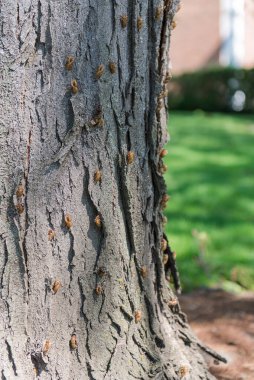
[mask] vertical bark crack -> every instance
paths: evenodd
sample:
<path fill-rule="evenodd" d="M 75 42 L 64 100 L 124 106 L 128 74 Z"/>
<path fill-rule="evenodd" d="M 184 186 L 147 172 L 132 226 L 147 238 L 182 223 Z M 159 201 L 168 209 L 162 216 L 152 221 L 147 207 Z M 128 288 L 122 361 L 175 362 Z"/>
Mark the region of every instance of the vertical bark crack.
<path fill-rule="evenodd" d="M 28 258 L 28 254 L 26 245 L 26 241 L 28 232 L 29 224 L 29 220 L 28 199 L 28 179 L 30 168 L 30 164 L 31 144 L 31 140 L 32 130 L 29 131 L 27 146 L 27 151 L 26 166 L 24 174 L 25 190 L 25 196 L 24 200 L 25 206 L 25 215 L 24 234 L 22 244 L 22 249 L 24 257 L 24 261 L 27 279 L 27 290 L 28 296 L 30 293 L 30 282 L 29 275 Z"/>
<path fill-rule="evenodd" d="M 1 294 L 3 290 L 3 282 L 5 270 L 8 262 L 8 251 L 6 241 L 5 239 L 3 242 L 4 259 L 4 263 L 3 261 L 2 268 L 3 268 L 2 271 L 1 276 L 0 289 Z"/>
<path fill-rule="evenodd" d="M 12 365 L 13 371 L 15 376 L 17 376 L 17 371 L 14 358 L 13 357 L 12 350 L 10 345 L 6 339 L 5 341 L 7 349 L 8 355 L 9 360 Z"/>

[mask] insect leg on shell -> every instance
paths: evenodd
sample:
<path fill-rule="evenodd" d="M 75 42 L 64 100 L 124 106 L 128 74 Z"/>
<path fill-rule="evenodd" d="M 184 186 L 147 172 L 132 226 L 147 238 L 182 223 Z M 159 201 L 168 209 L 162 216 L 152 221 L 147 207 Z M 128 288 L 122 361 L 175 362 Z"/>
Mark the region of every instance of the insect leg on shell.
<path fill-rule="evenodd" d="M 55 280 L 53 284 L 52 289 L 53 293 L 56 294 L 62 286 L 61 282 L 59 280 Z"/>
<path fill-rule="evenodd" d="M 129 151 L 127 154 L 127 164 L 132 164 L 134 161 L 135 157 L 135 153 L 133 151 Z"/>
<path fill-rule="evenodd" d="M 16 205 L 16 209 L 19 215 L 23 213 L 25 208 L 24 205 L 25 204 L 20 204 L 20 203 Z"/>
<path fill-rule="evenodd" d="M 168 168 L 168 166 L 166 164 L 162 163 L 160 163 L 158 167 L 160 174 L 163 174 L 161 175 L 165 174 Z"/>
<path fill-rule="evenodd" d="M 74 61 L 74 57 L 70 56 L 69 55 L 66 59 L 65 68 L 69 71 L 71 71 L 73 68 Z"/>
<path fill-rule="evenodd" d="M 138 17 L 137 22 L 137 28 L 139 32 L 142 28 L 143 26 L 143 21 L 141 17 Z"/>
<path fill-rule="evenodd" d="M 96 126 L 103 127 L 104 125 L 104 121 L 102 112 L 98 112 L 96 116 L 94 116 L 94 117 L 91 121 L 91 126 Z"/>
<path fill-rule="evenodd" d="M 112 75 L 113 74 L 116 72 L 116 64 L 113 62 L 109 62 L 109 69 Z"/>
<path fill-rule="evenodd" d="M 72 219 L 70 215 L 71 214 L 66 214 L 65 217 L 64 222 L 65 220 L 65 225 L 69 230 L 73 225 Z"/>
<path fill-rule="evenodd" d="M 24 194 L 24 187 L 21 185 L 20 184 L 17 188 L 16 192 L 16 196 L 18 197 L 22 197 Z"/>
<path fill-rule="evenodd" d="M 100 215 L 98 215 L 96 216 L 94 221 L 97 227 L 100 228 L 102 227 L 102 224 Z"/>
<path fill-rule="evenodd" d="M 126 15 L 122 15 L 120 18 L 120 20 L 122 28 L 126 28 L 128 21 L 128 16 Z"/>
<path fill-rule="evenodd" d="M 98 284 L 95 289 L 95 293 L 98 295 L 102 294 L 103 292 L 103 290 L 102 285 Z"/>
<path fill-rule="evenodd" d="M 135 316 L 135 323 L 137 323 L 141 321 L 142 317 L 142 312 L 139 310 L 138 309 L 135 313 L 134 318 Z"/>
<path fill-rule="evenodd" d="M 166 208 L 167 204 L 168 200 L 169 202 L 170 196 L 168 194 L 164 194 L 162 197 L 161 201 L 161 205 L 162 209 Z"/>
<path fill-rule="evenodd" d="M 180 379 L 181 379 L 186 376 L 189 372 L 189 368 L 186 366 L 181 366 L 178 371 Z"/>
<path fill-rule="evenodd" d="M 47 339 L 48 340 L 45 340 L 42 350 L 42 351 L 44 355 L 47 354 L 52 345 L 51 341 Z"/>
<path fill-rule="evenodd" d="M 101 181 L 102 175 L 101 171 L 97 170 L 94 174 L 94 180 L 96 183 Z"/>
<path fill-rule="evenodd" d="M 169 71 L 167 71 L 165 78 L 165 84 L 169 83 L 172 78 L 172 73 Z"/>
<path fill-rule="evenodd" d="M 54 230 L 50 229 L 48 231 L 48 240 L 51 241 L 55 238 L 56 234 L 56 232 Z"/>
<path fill-rule="evenodd" d="M 177 22 L 174 20 L 172 20 L 171 25 L 171 30 L 175 29 L 177 25 Z"/>
<path fill-rule="evenodd" d="M 167 243 L 166 239 L 163 238 L 161 241 L 161 250 L 164 252 L 167 248 Z"/>
<path fill-rule="evenodd" d="M 155 14 L 155 20 L 158 21 L 160 20 L 163 14 L 164 8 L 164 7 L 162 4 L 160 7 L 159 5 L 156 9 Z"/>
<path fill-rule="evenodd" d="M 96 72 L 96 79 L 100 79 L 103 74 L 105 70 L 104 65 L 102 64 L 100 64 L 97 69 Z"/>
<path fill-rule="evenodd" d="M 72 334 L 71 338 L 69 344 L 70 342 L 70 348 L 73 350 L 77 349 L 78 345 L 77 338 L 76 334 Z"/>
<path fill-rule="evenodd" d="M 140 269 L 141 276 L 145 279 L 147 277 L 148 271 L 147 267 L 146 266 L 142 266 Z"/>
<path fill-rule="evenodd" d="M 169 301 L 168 302 L 168 306 L 171 307 L 178 305 L 178 301 L 177 298 L 175 298 Z"/>
<path fill-rule="evenodd" d="M 71 82 L 71 90 L 73 94 L 76 94 L 78 91 L 78 84 L 76 79 L 73 79 Z"/>
<path fill-rule="evenodd" d="M 171 197 L 167 194 L 164 194 L 162 197 L 162 202 L 168 202 L 170 198 Z"/>
<path fill-rule="evenodd" d="M 161 149 L 160 153 L 159 154 L 160 159 L 161 158 L 165 157 L 168 153 L 168 150 L 164 149 Z"/>

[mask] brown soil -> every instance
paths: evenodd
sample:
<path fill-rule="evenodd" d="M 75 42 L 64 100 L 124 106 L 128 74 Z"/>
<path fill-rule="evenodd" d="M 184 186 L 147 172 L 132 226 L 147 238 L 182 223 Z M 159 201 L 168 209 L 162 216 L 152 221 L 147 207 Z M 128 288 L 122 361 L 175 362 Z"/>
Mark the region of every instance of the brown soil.
<path fill-rule="evenodd" d="M 180 296 L 180 303 L 183 311 L 187 314 L 189 322 L 197 337 L 204 343 L 215 350 L 227 359 L 228 364 L 216 364 L 213 360 L 208 358 L 208 361 L 211 373 L 219 380 L 254 380 L 254 293 L 247 293 L 236 295 L 219 290 L 203 290 Z"/>

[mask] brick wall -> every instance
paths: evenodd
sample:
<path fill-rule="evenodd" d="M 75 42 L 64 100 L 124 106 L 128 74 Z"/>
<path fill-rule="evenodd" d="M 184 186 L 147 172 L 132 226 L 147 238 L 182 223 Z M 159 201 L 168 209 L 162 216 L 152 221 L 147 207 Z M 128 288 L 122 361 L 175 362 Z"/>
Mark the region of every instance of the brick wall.
<path fill-rule="evenodd" d="M 176 17 L 177 25 L 172 34 L 170 55 L 173 68 L 173 73 L 180 73 L 186 71 L 191 71 L 196 69 L 218 61 L 220 42 L 220 0 L 182 0 L 182 7 Z"/>
<path fill-rule="evenodd" d="M 174 74 L 179 74 L 188 71 L 193 71 L 200 68 L 215 64 L 219 64 L 219 54 L 221 43 L 220 21 L 221 0 L 182 0 L 182 7 L 176 17 L 177 25 L 176 29 L 172 33 L 170 56 Z M 244 67 L 254 67 L 254 0 L 238 0 L 245 1 L 245 54 L 243 62 Z"/>

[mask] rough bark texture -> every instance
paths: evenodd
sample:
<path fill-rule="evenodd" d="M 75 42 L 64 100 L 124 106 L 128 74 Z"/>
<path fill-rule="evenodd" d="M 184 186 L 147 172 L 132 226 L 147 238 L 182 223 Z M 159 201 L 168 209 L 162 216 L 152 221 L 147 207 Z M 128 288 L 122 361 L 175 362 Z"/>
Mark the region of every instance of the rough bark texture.
<path fill-rule="evenodd" d="M 164 90 L 167 72 L 170 26 L 178 1 L 135 0 L 106 0 L 101 2 L 93 0 L 2 0 L 0 26 L 1 88 L 0 92 L 1 120 L 0 138 L 1 146 L 1 179 L 0 272 L 1 288 L 0 311 L 0 367 L 1 379 L 92 379 L 96 380 L 163 379 L 212 379 L 199 352 L 198 344 L 191 336 L 178 305 L 171 307 L 167 303 L 175 297 L 165 281 L 160 244 L 162 233 L 161 198 L 166 191 L 163 178 L 158 169 L 160 162 L 158 152 L 167 140 Z M 69 55 L 75 58 L 72 70 L 64 66 Z M 63 285 L 57 292 L 53 292 L 56 279 Z M 95 181 L 94 175 L 99 169 L 102 180 Z M 101 228 L 95 224 L 97 214 L 101 219 Z M 134 152 L 134 159 L 131 164 L 128 151 Z M 140 269 L 145 266 L 149 272 L 146 277 Z M 122 15 L 128 15 L 128 20 L 121 20 Z M 75 78 L 78 86 L 70 85 Z"/>

